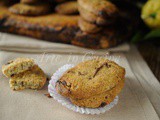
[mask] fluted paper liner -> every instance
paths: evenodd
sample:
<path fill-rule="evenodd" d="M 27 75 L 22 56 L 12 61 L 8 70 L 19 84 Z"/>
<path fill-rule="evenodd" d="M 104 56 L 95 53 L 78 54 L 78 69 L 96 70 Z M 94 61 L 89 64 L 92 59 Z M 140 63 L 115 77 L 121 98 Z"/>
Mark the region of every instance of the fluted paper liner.
<path fill-rule="evenodd" d="M 90 108 L 80 107 L 73 104 L 71 102 L 68 98 L 64 97 L 57 93 L 56 88 L 55 90 L 55 85 L 57 81 L 58 80 L 59 80 L 62 75 L 69 69 L 75 66 L 72 64 L 67 64 L 63 66 L 56 71 L 51 78 L 51 79 L 48 86 L 48 91 L 50 95 L 51 96 L 60 103 L 64 106 L 71 110 L 76 111 L 74 112 L 78 112 L 82 114 L 91 114 L 91 115 L 104 113 L 105 112 L 109 110 L 113 107 L 118 103 L 118 96 L 116 96 L 116 98 L 109 104 L 103 107 L 95 108 Z"/>

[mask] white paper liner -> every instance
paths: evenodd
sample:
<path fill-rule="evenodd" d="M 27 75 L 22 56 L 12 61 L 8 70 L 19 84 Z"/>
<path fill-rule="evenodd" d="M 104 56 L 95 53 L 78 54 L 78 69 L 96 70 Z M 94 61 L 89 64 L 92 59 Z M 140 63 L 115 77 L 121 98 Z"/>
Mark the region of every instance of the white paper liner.
<path fill-rule="evenodd" d="M 116 96 L 116 98 L 109 104 L 103 107 L 96 108 L 92 109 L 94 108 L 90 108 L 80 107 L 73 104 L 71 102 L 68 98 L 64 97 L 57 93 L 56 88 L 55 90 L 55 85 L 57 81 L 58 80 L 59 80 L 62 75 L 69 69 L 75 66 L 72 64 L 67 64 L 63 66 L 56 71 L 51 78 L 51 79 L 48 86 L 48 91 L 50 95 L 51 96 L 60 103 L 64 106 L 71 110 L 76 111 L 74 112 L 78 112 L 82 114 L 92 114 L 92 115 L 96 114 L 100 114 L 105 112 L 109 110 L 113 107 L 118 103 L 118 96 Z"/>

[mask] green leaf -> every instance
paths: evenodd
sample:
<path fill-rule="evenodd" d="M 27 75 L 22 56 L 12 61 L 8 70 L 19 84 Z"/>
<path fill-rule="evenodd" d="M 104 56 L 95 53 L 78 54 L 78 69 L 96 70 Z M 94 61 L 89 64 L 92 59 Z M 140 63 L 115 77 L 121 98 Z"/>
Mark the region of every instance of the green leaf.
<path fill-rule="evenodd" d="M 156 29 L 151 31 L 146 35 L 144 36 L 144 40 L 147 40 L 153 38 L 159 38 L 160 36 L 160 29 Z"/>
<path fill-rule="evenodd" d="M 144 35 L 142 35 L 144 34 L 140 31 L 136 33 L 131 40 L 132 43 L 136 43 L 142 40 L 143 40 Z"/>

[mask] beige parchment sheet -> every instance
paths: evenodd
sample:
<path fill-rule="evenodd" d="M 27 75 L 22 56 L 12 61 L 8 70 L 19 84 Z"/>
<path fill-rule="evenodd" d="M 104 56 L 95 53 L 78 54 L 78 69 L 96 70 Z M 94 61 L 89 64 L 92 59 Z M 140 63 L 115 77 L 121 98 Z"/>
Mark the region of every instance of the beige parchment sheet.
<path fill-rule="evenodd" d="M 52 98 L 49 98 L 43 95 L 47 93 L 47 88 L 48 82 L 43 89 L 38 91 L 30 90 L 16 91 L 18 92 L 12 91 L 9 87 L 9 80 L 0 73 L 0 120 L 159 120 L 158 116 L 156 112 L 146 94 L 141 84 L 134 75 L 129 65 L 127 60 L 123 54 L 116 54 L 112 54 L 111 58 L 117 59 L 119 64 L 126 68 L 126 81 L 125 86 L 123 90 L 119 96 L 119 101 L 117 105 L 109 111 L 103 114 L 99 115 L 84 115 L 71 111 L 64 107 Z M 47 54 L 40 53 L 34 54 L 30 53 L 10 52 L 0 51 L 0 67 L 8 61 L 8 60 L 19 57 L 30 57 L 35 59 L 38 64 L 46 73 L 49 77 L 61 66 L 69 63 L 76 64 L 84 60 L 91 58 L 91 56 L 80 55 L 60 54 Z"/>

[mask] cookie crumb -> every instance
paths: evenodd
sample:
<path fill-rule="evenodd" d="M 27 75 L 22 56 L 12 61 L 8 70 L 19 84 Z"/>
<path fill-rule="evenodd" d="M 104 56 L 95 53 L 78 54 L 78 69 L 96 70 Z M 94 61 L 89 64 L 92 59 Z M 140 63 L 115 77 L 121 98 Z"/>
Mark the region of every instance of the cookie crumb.
<path fill-rule="evenodd" d="M 49 98 L 52 98 L 52 95 L 51 97 L 49 93 L 47 94 L 43 94 Z"/>

